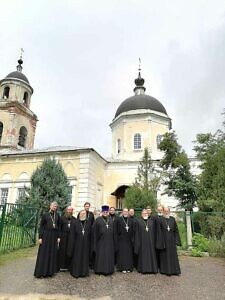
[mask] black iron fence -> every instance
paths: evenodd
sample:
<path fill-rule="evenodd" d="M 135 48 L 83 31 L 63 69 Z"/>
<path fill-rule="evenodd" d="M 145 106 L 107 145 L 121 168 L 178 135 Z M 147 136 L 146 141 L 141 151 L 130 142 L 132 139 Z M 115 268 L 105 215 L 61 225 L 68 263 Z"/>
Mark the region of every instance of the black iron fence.
<path fill-rule="evenodd" d="M 17 249 L 35 245 L 36 241 L 37 230 L 38 218 L 38 212 L 36 208 L 30 207 L 25 205 L 17 204 L 6 203 L 6 204 L 0 206 L 0 252 L 11 251 Z"/>

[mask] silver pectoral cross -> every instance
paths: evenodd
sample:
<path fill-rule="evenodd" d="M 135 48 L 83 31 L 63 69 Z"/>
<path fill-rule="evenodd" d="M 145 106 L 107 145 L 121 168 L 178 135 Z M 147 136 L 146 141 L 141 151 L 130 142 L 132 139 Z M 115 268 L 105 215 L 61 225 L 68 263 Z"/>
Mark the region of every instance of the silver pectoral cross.
<path fill-rule="evenodd" d="M 128 233 L 129 230 L 129 226 L 127 225 L 126 224 L 125 228 Z"/>
<path fill-rule="evenodd" d="M 147 233 L 149 229 L 147 225 L 146 228 Z"/>
<path fill-rule="evenodd" d="M 106 224 L 107 229 L 110 227 L 108 226 L 110 225 Z"/>
<path fill-rule="evenodd" d="M 167 227 L 167 230 L 169 233 L 170 229 L 169 224 Z"/>
<path fill-rule="evenodd" d="M 82 229 L 82 233 L 84 236 L 85 231 L 86 230 Z"/>
<path fill-rule="evenodd" d="M 55 223 L 53 223 L 53 228 L 55 228 Z"/>

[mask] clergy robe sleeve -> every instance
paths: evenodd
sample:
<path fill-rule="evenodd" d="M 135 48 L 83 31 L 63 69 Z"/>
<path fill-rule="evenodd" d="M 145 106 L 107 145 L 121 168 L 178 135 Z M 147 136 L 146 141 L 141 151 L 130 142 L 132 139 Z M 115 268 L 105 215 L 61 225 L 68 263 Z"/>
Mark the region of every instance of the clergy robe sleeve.
<path fill-rule="evenodd" d="M 46 215 L 44 215 L 46 214 L 42 215 L 39 228 L 39 239 L 42 239 L 43 237 L 44 230 L 46 222 Z"/>
<path fill-rule="evenodd" d="M 160 218 L 156 218 L 156 225 L 155 223 L 156 227 L 156 249 L 160 250 L 165 249 L 165 242 L 163 233 L 163 229 L 162 226 L 163 228 L 162 219 Z"/>
<path fill-rule="evenodd" d="M 72 257 L 72 255 L 75 243 L 75 226 L 76 226 L 75 222 L 71 222 L 71 226 L 68 238 L 67 253 L 68 256 L 71 257 Z"/>
<path fill-rule="evenodd" d="M 138 222 L 139 221 L 135 222 L 134 233 L 134 253 L 137 255 L 139 253 L 140 245 L 140 227 Z"/>

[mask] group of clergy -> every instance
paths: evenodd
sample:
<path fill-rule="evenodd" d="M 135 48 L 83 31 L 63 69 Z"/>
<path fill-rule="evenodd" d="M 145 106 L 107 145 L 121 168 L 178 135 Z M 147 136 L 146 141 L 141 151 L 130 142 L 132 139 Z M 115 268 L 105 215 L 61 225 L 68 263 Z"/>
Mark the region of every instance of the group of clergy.
<path fill-rule="evenodd" d="M 53 202 L 50 206 L 50 211 L 44 214 L 41 219 L 39 231 L 39 246 L 34 274 L 38 278 L 52 276 L 59 271 L 69 270 L 70 274 L 75 277 L 84 277 L 89 275 L 89 270 L 92 268 L 96 274 L 111 275 L 115 270 L 115 265 L 117 270 L 126 273 L 132 272 L 135 267 L 138 272 L 145 274 L 150 273 L 154 274 L 159 273 L 169 275 L 177 275 L 181 274 L 176 246 L 180 245 L 180 237 L 176 221 L 174 217 L 170 215 L 170 208 L 159 206 L 157 209 L 157 214 L 153 215 L 150 207 L 143 209 L 139 218 L 135 216 L 135 210 L 124 208 L 119 216 L 115 214 L 115 208 L 107 205 L 102 206 L 101 214 L 96 218 L 90 210 L 90 202 L 84 203 L 84 209 L 80 211 L 76 219 L 73 215 L 73 207 L 67 207 L 63 216 L 60 216 L 57 212 L 57 203 Z"/>

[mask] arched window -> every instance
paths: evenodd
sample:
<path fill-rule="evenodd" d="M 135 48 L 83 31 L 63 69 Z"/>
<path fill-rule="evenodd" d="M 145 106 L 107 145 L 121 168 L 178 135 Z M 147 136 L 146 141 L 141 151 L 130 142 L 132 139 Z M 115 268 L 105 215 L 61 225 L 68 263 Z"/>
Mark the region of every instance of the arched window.
<path fill-rule="evenodd" d="M 28 93 L 26 92 L 24 92 L 23 100 L 23 104 L 27 107 L 28 107 Z"/>
<path fill-rule="evenodd" d="M 25 147 L 26 143 L 27 135 L 27 130 L 23 125 L 20 129 L 19 133 L 19 137 L 18 144 L 20 146 Z"/>
<path fill-rule="evenodd" d="M 9 93 L 10 89 L 7 85 L 4 89 L 3 94 L 3 99 L 8 99 L 9 97 Z"/>
<path fill-rule="evenodd" d="M 158 134 L 156 138 L 157 149 L 159 149 L 160 142 L 162 141 L 162 135 Z"/>
<path fill-rule="evenodd" d="M 136 133 L 134 136 L 134 150 L 142 149 L 141 148 L 141 134 L 140 133 Z"/>
<path fill-rule="evenodd" d="M 121 141 L 119 138 L 117 141 L 117 153 L 119 154 L 121 151 Z"/>
<path fill-rule="evenodd" d="M 1 142 L 3 130 L 3 124 L 4 123 L 0 122 L 0 142 Z"/>

